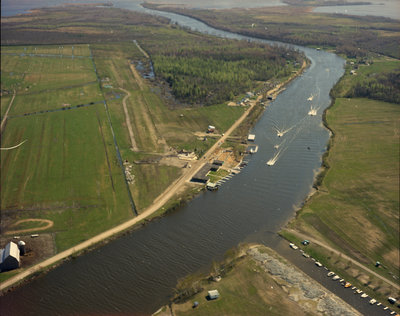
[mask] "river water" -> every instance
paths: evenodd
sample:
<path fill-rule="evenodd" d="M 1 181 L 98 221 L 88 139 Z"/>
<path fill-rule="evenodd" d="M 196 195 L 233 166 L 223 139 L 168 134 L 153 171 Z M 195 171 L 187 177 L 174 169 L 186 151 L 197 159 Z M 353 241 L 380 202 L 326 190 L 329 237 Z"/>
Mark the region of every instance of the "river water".
<path fill-rule="evenodd" d="M 178 279 L 186 275 L 201 270 L 206 272 L 213 260 L 219 260 L 227 250 L 244 241 L 273 243 L 275 234 L 294 214 L 294 209 L 301 204 L 310 192 L 314 177 L 321 164 L 321 157 L 326 148 L 330 133 L 322 126 L 322 111 L 330 105 L 329 91 L 343 74 L 344 60 L 333 54 L 300 47 L 291 46 L 304 52 L 313 63 L 304 74 L 292 82 L 266 110 L 252 131 L 256 136 L 255 143 L 259 145 L 258 153 L 248 158 L 248 166 L 226 183 L 216 192 L 204 192 L 179 211 L 148 224 L 145 228 L 132 232 L 97 249 L 64 264 L 1 298 L 0 315 L 123 315 L 140 315 L 152 313 L 167 302 Z M 174 14 L 155 12 L 192 29 L 223 37 L 251 40 L 250 38 L 213 29 L 198 21 Z M 280 151 L 275 164 L 270 167 L 265 163 Z M 290 130 L 281 137 L 277 137 L 277 130 Z M 317 110 L 315 116 L 308 115 L 312 105 Z M 138 5 L 131 4 L 130 9 L 142 10 Z"/>

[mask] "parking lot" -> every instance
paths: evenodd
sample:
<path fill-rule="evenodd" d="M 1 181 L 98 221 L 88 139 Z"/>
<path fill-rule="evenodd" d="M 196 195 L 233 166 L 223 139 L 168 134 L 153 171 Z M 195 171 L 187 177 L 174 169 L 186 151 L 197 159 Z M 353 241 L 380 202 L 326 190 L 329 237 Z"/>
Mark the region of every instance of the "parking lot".
<path fill-rule="evenodd" d="M 279 237 L 268 240 L 267 244 L 281 255 L 291 262 L 308 275 L 320 283 L 326 288 L 352 306 L 357 310 L 364 315 L 381 316 L 397 315 L 393 307 L 395 306 L 386 301 L 381 302 L 377 301 L 372 304 L 370 302 L 373 298 L 364 293 L 363 289 L 355 288 L 353 285 L 345 287 L 347 282 L 334 272 L 325 267 L 310 256 L 302 251 L 298 246 L 290 243 Z M 398 300 L 395 304 L 399 304 Z"/>

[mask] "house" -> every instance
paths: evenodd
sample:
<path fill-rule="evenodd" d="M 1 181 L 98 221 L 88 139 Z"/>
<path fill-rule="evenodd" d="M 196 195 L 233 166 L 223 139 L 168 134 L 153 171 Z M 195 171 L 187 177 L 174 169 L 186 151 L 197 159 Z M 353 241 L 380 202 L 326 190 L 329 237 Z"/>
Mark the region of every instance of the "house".
<path fill-rule="evenodd" d="M 216 299 L 220 297 L 220 295 L 218 291 L 219 290 L 211 290 L 209 291 L 208 292 L 208 298 L 211 300 Z"/>
<path fill-rule="evenodd" d="M 5 247 L 4 249 L 0 249 L 0 270 L 2 271 L 6 271 L 14 269 L 19 268 L 20 264 L 20 252 L 18 247 L 17 244 L 13 243 L 14 242 L 9 242 Z"/>

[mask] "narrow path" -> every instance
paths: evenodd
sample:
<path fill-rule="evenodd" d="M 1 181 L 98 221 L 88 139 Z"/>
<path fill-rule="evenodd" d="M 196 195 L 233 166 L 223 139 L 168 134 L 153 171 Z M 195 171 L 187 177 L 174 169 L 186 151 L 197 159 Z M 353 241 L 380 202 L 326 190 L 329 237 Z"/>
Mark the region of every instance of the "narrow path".
<path fill-rule="evenodd" d="M 5 126 L 5 121 L 6 123 L 8 113 L 11 108 L 12 105 L 15 97 L 16 95 L 16 90 L 14 90 L 13 96 L 5 113 L 3 118 L 1 122 L 0 129 L 0 133 L 4 132 L 3 131 L 3 127 Z"/>
<path fill-rule="evenodd" d="M 136 40 L 133 40 L 133 42 L 142 53 L 145 57 L 149 59 L 150 58 L 146 51 L 145 52 Z"/>
<path fill-rule="evenodd" d="M 292 229 L 284 229 L 287 230 L 287 231 L 296 235 L 302 239 L 309 240 L 309 241 L 327 249 L 327 250 L 331 251 L 345 259 L 351 262 L 369 273 L 373 275 L 397 289 L 400 290 L 400 286 L 384 277 L 372 270 L 355 260 L 341 252 L 331 247 L 325 243 L 299 232 Z"/>
<path fill-rule="evenodd" d="M 138 148 L 135 140 L 131 123 L 128 110 L 127 108 L 126 101 L 131 95 L 130 92 L 120 87 L 119 89 L 126 93 L 126 95 L 122 100 L 126 123 L 127 126 L 130 139 L 133 152 L 134 151 L 138 151 Z"/>
<path fill-rule="evenodd" d="M 17 145 L 10 147 L 4 148 L 0 148 L 0 150 L 11 150 L 17 148 L 27 141 L 28 140 L 25 140 L 23 141 Z"/>

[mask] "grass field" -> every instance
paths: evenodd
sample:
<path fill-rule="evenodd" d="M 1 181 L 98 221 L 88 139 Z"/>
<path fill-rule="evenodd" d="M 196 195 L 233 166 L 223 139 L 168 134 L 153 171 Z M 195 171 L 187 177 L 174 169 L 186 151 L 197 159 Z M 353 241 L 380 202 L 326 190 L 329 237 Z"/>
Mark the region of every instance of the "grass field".
<path fill-rule="evenodd" d="M 66 111 L 13 119 L 9 120 L 2 140 L 3 146 L 10 146 L 25 140 L 24 144 L 16 150 L 3 152 L 1 156 L 2 173 L 1 178 L 1 207 L 3 219 L 9 215 L 13 218 L 35 217 L 53 220 L 55 224 L 51 230 L 56 232 L 57 250 L 62 250 L 75 243 L 102 231 L 112 223 L 115 224 L 132 216 L 126 194 L 123 176 L 115 158 L 115 149 L 110 145 L 112 140 L 106 119 L 103 106 L 94 106 L 70 111 Z"/>
<path fill-rule="evenodd" d="M 20 46 L 14 47 L 16 46 L 1 46 L 1 54 L 32 54 L 34 55 L 39 54 L 58 55 L 73 56 L 71 55 L 78 56 L 83 56 L 90 57 L 90 52 L 89 48 L 87 44 L 67 45 L 61 44 L 59 45 L 29 45 L 21 47 Z"/>
<path fill-rule="evenodd" d="M 25 141 L 21 146 L 15 149 L 1 152 L 1 202 L 2 232 L 17 229 L 24 229 L 26 225 L 39 228 L 41 223 L 29 222 L 12 227 L 18 220 L 31 218 L 52 220 L 55 224 L 44 233 L 52 233 L 55 237 L 56 250 L 60 251 L 103 231 L 133 216 L 132 210 L 130 206 L 123 173 L 117 159 L 112 135 L 103 103 L 69 110 L 36 114 L 18 117 L 22 114 L 45 110 L 59 109 L 64 107 L 103 101 L 87 45 L 74 47 L 74 54 L 82 54 L 85 58 L 69 58 L 2 55 L 2 75 L 7 78 L 1 85 L 7 88 L 17 87 L 17 94 L 6 127 L 1 139 L 2 147 L 11 147 Z M 38 48 L 36 52 L 52 54 L 57 51 L 58 47 L 44 46 Z M 20 84 L 15 86 L 12 80 L 7 80 L 16 72 L 23 73 Z M 26 50 L 22 47 L 13 47 L 9 49 L 17 53 Z M 2 112 L 11 98 L 8 95 L 3 101 Z M 72 48 L 65 45 L 63 51 L 72 53 Z"/>
<path fill-rule="evenodd" d="M 335 104 L 327 113 L 327 121 L 335 134 L 333 143 L 326 161 L 330 166 L 319 190 L 305 206 L 291 226 L 320 238 L 372 268 L 375 261 L 380 261 L 386 269 L 381 273 L 386 274 L 390 272 L 398 276 L 399 266 L 399 186 L 398 182 L 399 166 L 399 118 L 400 110 L 398 105 L 365 99 L 337 99 Z"/>
<path fill-rule="evenodd" d="M 23 56 L 2 55 L 1 58 L 2 69 L 1 74 L 1 88 L 8 90 L 16 89 L 18 94 L 25 94 L 69 87 L 96 81 L 96 77 L 94 72 L 92 63 L 89 57 L 82 58 L 58 57 Z"/>

